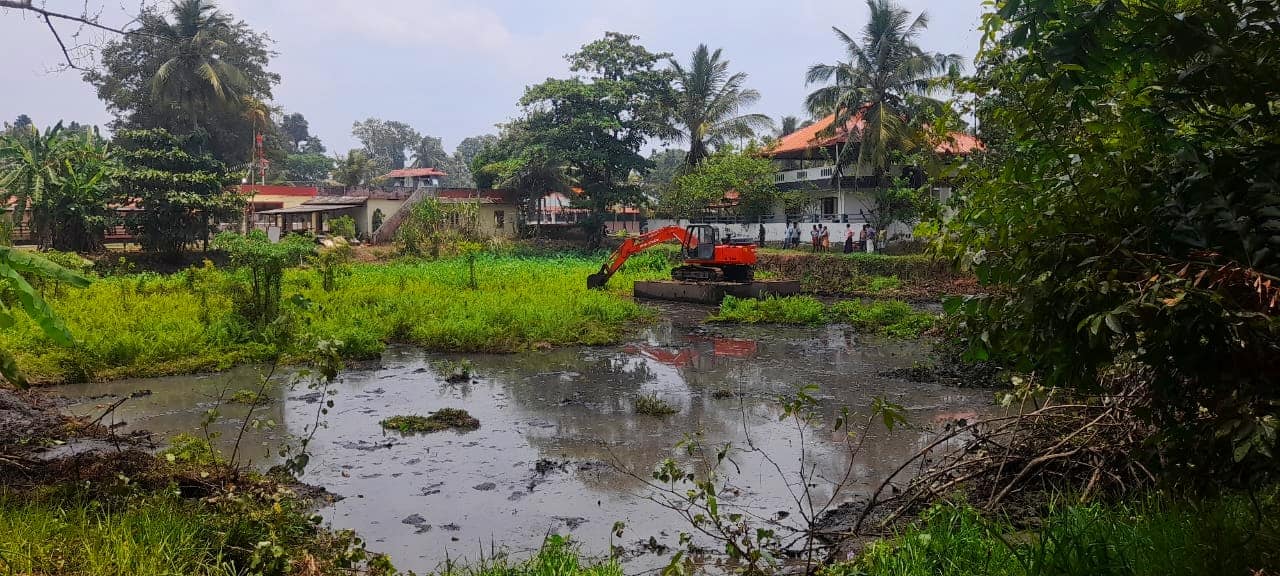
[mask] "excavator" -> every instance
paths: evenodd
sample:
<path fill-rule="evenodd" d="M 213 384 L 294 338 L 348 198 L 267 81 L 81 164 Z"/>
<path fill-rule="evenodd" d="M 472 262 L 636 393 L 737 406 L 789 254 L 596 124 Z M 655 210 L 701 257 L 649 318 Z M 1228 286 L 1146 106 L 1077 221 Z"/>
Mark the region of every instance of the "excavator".
<path fill-rule="evenodd" d="M 626 239 L 616 252 L 602 265 L 600 271 L 589 276 L 587 280 L 588 289 L 603 288 L 620 267 L 633 255 L 664 242 L 677 241 L 681 244 L 681 254 L 684 264 L 673 269 L 671 273 L 673 280 L 684 282 L 719 282 L 750 283 L 754 277 L 753 268 L 757 261 L 756 244 L 749 238 L 726 237 L 723 243 L 719 243 L 718 232 L 713 226 L 702 224 L 684 227 L 669 226 L 651 231 L 636 237 Z"/>

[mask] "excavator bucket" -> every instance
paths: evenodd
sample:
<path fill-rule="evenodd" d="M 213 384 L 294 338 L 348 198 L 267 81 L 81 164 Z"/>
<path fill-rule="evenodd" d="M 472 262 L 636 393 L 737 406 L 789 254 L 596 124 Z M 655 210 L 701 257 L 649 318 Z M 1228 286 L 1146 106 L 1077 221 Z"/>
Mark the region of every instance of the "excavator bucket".
<path fill-rule="evenodd" d="M 587 276 L 587 285 L 588 289 L 599 289 L 605 286 L 609 278 L 608 274 L 600 273 L 595 273 Z"/>

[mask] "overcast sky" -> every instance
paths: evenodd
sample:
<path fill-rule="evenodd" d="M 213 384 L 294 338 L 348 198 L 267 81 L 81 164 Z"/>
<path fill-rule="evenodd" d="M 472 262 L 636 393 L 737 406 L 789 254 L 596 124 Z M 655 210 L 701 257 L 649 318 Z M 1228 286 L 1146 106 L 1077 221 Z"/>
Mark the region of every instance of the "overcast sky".
<path fill-rule="evenodd" d="M 810 65 L 844 57 L 829 27 L 837 26 L 853 34 L 866 22 L 866 7 L 861 1 L 775 0 L 539 0 L 220 0 L 217 5 L 275 40 L 272 70 L 283 76 L 274 93 L 274 103 L 289 112 L 301 112 L 332 153 L 358 145 L 350 133 L 351 123 L 369 117 L 405 121 L 422 133 L 441 137 L 449 151 L 465 136 L 495 132 L 494 124 L 511 119 L 525 87 L 549 77 L 569 74 L 563 56 L 608 30 L 640 35 L 640 42 L 654 52 L 672 52 L 684 62 L 699 42 L 723 49 L 734 70 L 749 73 L 748 85 L 762 92 L 756 111 L 776 117 L 789 114 L 803 117 L 804 71 Z M 24 112 L 42 126 L 61 119 L 100 124 L 111 118 L 78 73 L 56 71 L 62 54 L 43 22 L 17 12 L 0 10 L 0 120 L 9 121 Z M 928 10 L 932 24 L 920 42 L 928 50 L 962 54 L 970 62 L 978 46 L 981 0 L 899 0 L 912 11 Z M 103 21 L 121 23 L 120 0 L 105 0 Z M 48 0 L 47 8 L 77 13 L 83 0 Z"/>

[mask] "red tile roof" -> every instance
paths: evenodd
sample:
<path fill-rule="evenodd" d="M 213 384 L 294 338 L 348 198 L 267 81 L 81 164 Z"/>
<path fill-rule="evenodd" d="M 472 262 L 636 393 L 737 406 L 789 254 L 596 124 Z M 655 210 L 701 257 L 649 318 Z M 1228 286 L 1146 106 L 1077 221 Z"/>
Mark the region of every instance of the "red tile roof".
<path fill-rule="evenodd" d="M 844 129 L 826 132 L 836 119 L 834 114 L 821 119 L 810 125 L 782 138 L 772 146 L 764 151 L 764 155 L 771 157 L 783 157 L 794 156 L 807 151 L 847 143 L 850 139 L 850 133 L 860 131 L 865 125 L 861 110 L 850 119 Z M 984 145 L 975 136 L 962 132 L 954 132 L 948 135 L 948 140 L 935 146 L 935 152 L 946 154 L 966 154 L 985 149 Z"/>
<path fill-rule="evenodd" d="M 431 176 L 446 176 L 446 173 L 434 168 L 408 168 L 404 169 L 393 170 L 382 177 L 385 178 L 425 177 Z"/>

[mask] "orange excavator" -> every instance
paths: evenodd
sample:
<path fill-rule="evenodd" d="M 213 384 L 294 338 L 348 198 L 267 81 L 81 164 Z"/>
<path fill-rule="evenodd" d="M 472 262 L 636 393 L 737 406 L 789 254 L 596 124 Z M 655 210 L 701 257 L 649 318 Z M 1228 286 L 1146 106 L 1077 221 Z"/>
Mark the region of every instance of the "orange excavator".
<path fill-rule="evenodd" d="M 587 280 L 588 288 L 603 288 L 612 276 L 631 256 L 644 250 L 668 241 L 678 241 L 681 245 L 681 254 L 684 264 L 673 269 L 671 273 L 673 280 L 684 282 L 712 282 L 719 281 L 745 283 L 753 281 L 753 268 L 757 261 L 756 244 L 749 238 L 726 237 L 723 243 L 719 242 L 717 228 L 703 224 L 682 228 L 678 226 L 668 226 L 625 240 L 621 247 L 602 266 L 600 271 L 589 276 Z"/>

